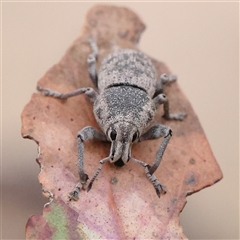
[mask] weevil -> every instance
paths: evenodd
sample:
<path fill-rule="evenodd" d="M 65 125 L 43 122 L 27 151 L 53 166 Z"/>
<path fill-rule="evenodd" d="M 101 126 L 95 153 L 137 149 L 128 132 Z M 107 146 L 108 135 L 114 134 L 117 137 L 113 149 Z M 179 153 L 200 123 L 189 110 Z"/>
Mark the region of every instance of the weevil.
<path fill-rule="evenodd" d="M 84 143 L 89 140 L 97 140 L 110 142 L 111 146 L 109 155 L 100 161 L 99 165 L 94 175 L 88 184 L 87 191 L 89 191 L 101 170 L 103 164 L 109 162 L 119 167 L 121 167 L 131 160 L 143 166 L 147 177 L 155 188 L 158 197 L 166 193 L 165 187 L 159 182 L 154 174 L 160 163 L 165 150 L 172 135 L 172 131 L 170 127 L 159 124 L 151 126 L 155 113 L 159 105 L 163 104 L 164 112 L 164 118 L 175 120 L 183 120 L 187 114 L 181 113 L 171 114 L 169 111 L 169 102 L 166 96 L 163 92 L 164 85 L 176 81 L 176 76 L 169 74 L 161 74 L 159 81 L 152 61 L 141 51 L 130 49 L 119 49 L 112 52 L 103 60 L 98 71 L 97 68 L 98 48 L 95 40 L 90 39 L 89 43 L 91 51 L 87 59 L 89 76 L 98 92 L 90 87 L 80 88 L 68 93 L 61 93 L 37 86 L 37 89 L 46 96 L 51 96 L 57 98 L 66 99 L 81 94 L 87 95 L 93 104 L 93 110 L 95 118 L 103 133 L 90 126 L 85 127 L 77 133 L 78 157 L 78 169 L 80 181 L 69 195 L 70 200 L 77 200 L 79 197 L 79 193 L 88 180 L 88 176 L 84 170 Z M 152 166 L 142 161 L 131 157 L 131 149 L 133 144 L 142 141 L 161 138 L 159 137 L 164 137 L 156 154 L 155 160 Z"/>

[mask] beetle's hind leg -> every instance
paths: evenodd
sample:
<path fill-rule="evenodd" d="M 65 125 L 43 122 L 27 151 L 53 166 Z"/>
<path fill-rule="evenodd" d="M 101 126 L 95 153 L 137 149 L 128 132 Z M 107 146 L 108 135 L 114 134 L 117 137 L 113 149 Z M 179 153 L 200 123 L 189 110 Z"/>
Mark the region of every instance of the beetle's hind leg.
<path fill-rule="evenodd" d="M 168 74 L 162 74 L 160 78 L 160 80 L 157 84 L 155 93 L 153 97 L 154 99 L 153 98 L 155 105 L 156 109 L 160 104 L 163 104 L 164 109 L 164 113 L 163 117 L 170 120 L 177 120 L 181 121 L 185 118 L 187 114 L 181 112 L 177 113 L 170 113 L 169 106 L 169 102 L 165 94 L 163 94 L 164 86 L 165 85 L 176 81 L 177 79 L 177 77 L 176 76 L 171 74 L 167 75 Z"/>
<path fill-rule="evenodd" d="M 164 73 L 164 74 L 161 75 L 159 80 L 157 82 L 156 89 L 155 93 L 153 97 L 154 98 L 158 95 L 163 93 L 164 91 L 164 85 L 166 85 L 176 81 L 177 80 L 177 76 L 172 74 L 168 74 L 168 75 Z"/>
<path fill-rule="evenodd" d="M 92 39 L 89 39 L 90 46 L 92 51 L 92 53 L 90 53 L 87 60 L 88 66 L 88 70 L 90 78 L 95 86 L 98 87 L 98 79 L 96 66 L 98 55 L 98 48 L 95 40 L 91 38 Z"/>

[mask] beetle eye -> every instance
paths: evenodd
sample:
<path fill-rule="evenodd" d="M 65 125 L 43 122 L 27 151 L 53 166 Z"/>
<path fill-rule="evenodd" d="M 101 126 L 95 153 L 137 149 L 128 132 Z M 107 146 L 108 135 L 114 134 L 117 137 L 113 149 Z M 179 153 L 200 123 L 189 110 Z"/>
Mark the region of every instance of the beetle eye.
<path fill-rule="evenodd" d="M 133 135 L 132 141 L 133 143 L 136 139 L 137 137 L 137 132 L 136 131 Z"/>
<path fill-rule="evenodd" d="M 116 140 L 117 132 L 114 130 L 112 130 L 110 134 L 111 141 L 112 140 Z"/>

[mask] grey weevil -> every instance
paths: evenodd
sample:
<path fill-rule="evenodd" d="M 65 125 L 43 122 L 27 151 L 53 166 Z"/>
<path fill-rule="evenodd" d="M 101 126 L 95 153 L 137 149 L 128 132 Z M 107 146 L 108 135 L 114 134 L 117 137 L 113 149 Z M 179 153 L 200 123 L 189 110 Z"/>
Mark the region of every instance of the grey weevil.
<path fill-rule="evenodd" d="M 91 140 L 97 140 L 111 142 L 111 146 L 109 156 L 101 160 L 97 169 L 87 188 L 88 192 L 91 188 L 93 183 L 99 174 L 104 163 L 109 162 L 117 166 L 121 167 L 131 160 L 143 166 L 147 177 L 153 185 L 158 196 L 166 193 L 165 187 L 158 181 L 154 174 L 162 159 L 163 154 L 172 135 L 172 131 L 170 127 L 159 124 L 149 127 L 154 117 L 156 111 L 159 105 L 163 104 L 164 108 L 164 116 L 166 119 L 183 120 L 187 114 L 182 113 L 172 114 L 169 113 L 169 103 L 167 98 L 163 93 L 163 85 L 176 81 L 176 77 L 172 75 L 161 74 L 160 80 L 157 80 L 156 71 L 152 63 L 148 57 L 140 51 L 131 49 L 119 49 L 109 54 L 102 62 L 98 72 L 96 67 L 98 52 L 98 48 L 96 42 L 92 39 L 89 40 L 92 51 L 87 60 L 89 75 L 93 83 L 98 88 L 98 93 L 91 87 L 77 89 L 69 93 L 60 93 L 38 86 L 36 88 L 46 96 L 51 96 L 57 98 L 66 99 L 83 93 L 87 95 L 93 104 L 93 110 L 95 118 L 103 133 L 90 126 L 85 127 L 77 133 L 78 155 L 78 169 L 80 181 L 69 195 L 70 200 L 77 200 L 80 191 L 88 180 L 88 176 L 84 171 L 84 142 Z M 156 139 L 163 137 L 162 142 L 156 154 L 155 160 L 152 166 L 131 157 L 131 148 L 133 143 L 140 142 L 145 140 Z"/>

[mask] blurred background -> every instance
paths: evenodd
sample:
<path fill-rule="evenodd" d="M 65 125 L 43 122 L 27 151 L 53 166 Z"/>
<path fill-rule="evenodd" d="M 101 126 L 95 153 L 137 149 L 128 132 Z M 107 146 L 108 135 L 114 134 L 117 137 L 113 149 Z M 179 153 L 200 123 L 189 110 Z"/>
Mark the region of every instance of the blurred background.
<path fill-rule="evenodd" d="M 188 98 L 198 116 L 209 141 L 215 156 L 224 174 L 224 178 L 218 184 L 187 197 L 188 202 L 180 216 L 180 222 L 188 239 L 239 239 L 239 158 L 238 154 L 239 142 L 238 116 L 239 112 L 238 98 L 239 84 L 239 2 L 170 2 L 138 3 L 133 2 L 115 3 L 110 3 L 128 7 L 139 15 L 147 27 L 142 36 L 139 46 L 141 50 L 157 59 L 166 62 L 172 72 L 178 74 L 178 83 Z M 37 80 L 54 64 L 58 62 L 72 42 L 78 37 L 87 12 L 95 3 L 77 2 L 2 2 L 2 130 L 1 212 L 1 228 L 2 239 L 24 239 L 25 224 L 30 216 L 41 214 L 43 206 L 47 201 L 41 194 L 41 187 L 38 181 L 39 166 L 35 161 L 37 154 L 37 145 L 32 141 L 22 139 L 20 134 L 21 126 L 20 114 L 35 90 Z"/>

